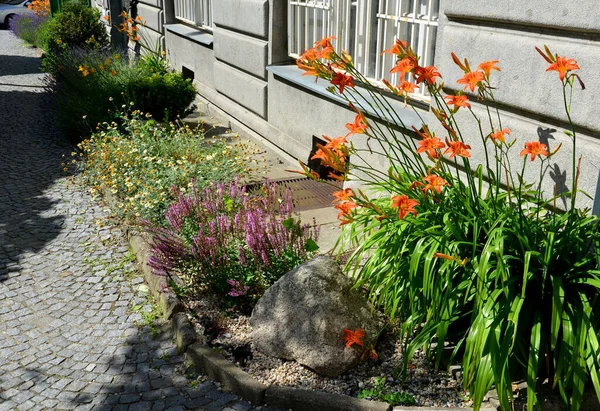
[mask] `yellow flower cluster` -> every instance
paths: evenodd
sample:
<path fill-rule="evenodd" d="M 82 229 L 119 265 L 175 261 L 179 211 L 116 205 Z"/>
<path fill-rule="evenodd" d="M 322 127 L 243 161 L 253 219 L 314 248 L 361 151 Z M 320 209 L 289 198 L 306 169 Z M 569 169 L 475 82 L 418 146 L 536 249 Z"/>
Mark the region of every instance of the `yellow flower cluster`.
<path fill-rule="evenodd" d="M 194 180 L 199 188 L 213 181 L 227 181 L 251 170 L 248 166 L 259 151 L 255 146 L 245 142 L 239 142 L 228 145 L 224 142 L 214 141 L 207 143 L 200 132 L 192 130 L 188 127 L 175 125 L 163 126 L 147 118 L 137 110 L 121 116 L 119 123 L 104 123 L 92 137 L 79 144 L 80 153 L 72 155 L 83 170 L 84 179 L 96 194 L 103 185 L 111 190 L 119 199 L 117 212 L 132 220 L 142 218 L 156 222 L 162 220 L 167 206 L 174 199 L 171 188 L 175 186 L 184 191 L 188 190 Z"/>

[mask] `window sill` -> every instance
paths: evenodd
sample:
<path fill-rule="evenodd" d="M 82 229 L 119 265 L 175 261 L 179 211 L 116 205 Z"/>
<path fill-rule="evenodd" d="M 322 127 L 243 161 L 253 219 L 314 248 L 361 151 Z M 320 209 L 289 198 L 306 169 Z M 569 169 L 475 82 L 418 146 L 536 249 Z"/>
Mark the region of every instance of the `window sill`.
<path fill-rule="evenodd" d="M 419 130 L 422 126 L 422 122 L 415 110 L 419 111 L 424 113 L 428 111 L 428 104 L 424 110 L 423 103 L 417 101 L 415 106 L 410 106 L 406 107 L 404 102 L 388 96 L 382 93 L 381 95 L 387 102 L 398 118 L 394 119 L 383 116 L 370 107 L 375 104 L 374 99 L 368 96 L 357 101 L 358 104 L 364 108 L 364 112 L 371 117 L 381 119 L 402 128 L 411 129 L 413 126 Z M 327 88 L 332 84 L 322 79 L 315 81 L 315 77 L 311 76 L 302 76 L 303 72 L 294 65 L 289 65 L 275 65 L 267 66 L 267 70 L 275 76 L 283 79 L 298 86 L 325 98 L 325 99 L 347 106 L 347 102 L 343 98 L 328 91 Z"/>
<path fill-rule="evenodd" d="M 212 47 L 213 43 L 213 35 L 209 33 L 203 31 L 183 24 L 169 24 L 164 26 L 166 30 L 170 32 L 178 35 L 196 43 L 209 47 Z"/>

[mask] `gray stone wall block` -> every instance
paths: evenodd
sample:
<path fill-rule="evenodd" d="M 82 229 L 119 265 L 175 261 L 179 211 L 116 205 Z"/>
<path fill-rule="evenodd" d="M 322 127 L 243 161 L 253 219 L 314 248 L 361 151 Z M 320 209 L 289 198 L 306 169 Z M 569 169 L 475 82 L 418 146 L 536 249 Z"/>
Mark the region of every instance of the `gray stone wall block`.
<path fill-rule="evenodd" d="M 459 58 L 468 58 L 473 69 L 481 62 L 489 60 L 499 60 L 499 66 L 502 71 L 493 73 L 492 83 L 496 89 L 494 93 L 496 100 L 517 110 L 566 121 L 563 105 L 562 88 L 557 72 L 546 72 L 548 64 L 536 51 L 534 47 L 548 45 L 553 52 L 577 60 L 581 69 L 579 73 L 588 88 L 582 91 L 576 84 L 573 95 L 572 118 L 577 125 L 596 131 L 600 131 L 600 124 L 597 120 L 597 94 L 600 89 L 600 73 L 597 69 L 597 63 L 600 59 L 600 42 L 536 34 L 519 31 L 451 23 L 443 24 L 436 49 L 436 64 L 443 76 L 447 87 L 463 90 L 463 86 L 455 82 L 464 74 L 451 60 L 450 53 L 455 52 Z"/>
<path fill-rule="evenodd" d="M 529 1 L 515 0 L 507 0 L 495 2 L 486 2 L 484 8 L 479 0 L 462 0 L 460 1 L 443 1 L 443 12 L 453 19 L 475 19 L 485 21 L 494 21 L 508 23 L 518 23 L 541 27 L 551 27 L 561 29 L 600 32 L 600 21 L 598 17 L 598 2 L 593 0 L 566 2 L 562 0 L 533 0 Z"/>
<path fill-rule="evenodd" d="M 267 39 L 269 26 L 268 19 L 268 0 L 221 0 L 217 1 L 213 1 L 213 21 L 215 25 L 232 29 L 262 38 Z"/>
<path fill-rule="evenodd" d="M 253 77 L 226 64 L 217 61 L 214 66 L 214 75 L 215 89 L 221 93 L 262 117 L 266 119 L 267 113 L 267 82 L 262 81 Z"/>
<path fill-rule="evenodd" d="M 146 23 L 147 27 L 157 32 L 162 33 L 163 29 L 163 12 L 160 8 L 141 3 L 139 3 L 137 7 L 138 11 L 138 16 L 141 16 Z"/>
<path fill-rule="evenodd" d="M 153 49 L 158 45 L 162 50 L 165 46 L 165 40 L 164 36 L 160 33 L 154 30 L 149 27 L 144 27 L 138 26 L 138 33 L 140 37 L 147 45 L 149 47 Z M 145 50 L 141 50 L 142 55 Z M 132 43 L 130 41 L 130 48 Z"/>
<path fill-rule="evenodd" d="M 265 80 L 267 79 L 267 74 L 266 70 L 268 46 L 267 41 L 256 39 L 242 34 L 219 28 L 214 28 L 214 53 L 216 58 L 222 61 Z"/>
<path fill-rule="evenodd" d="M 214 89 L 213 71 L 215 59 L 213 50 L 205 46 L 192 41 L 186 38 L 166 30 L 167 56 L 176 70 L 181 71 L 183 66 L 194 72 L 194 80 L 213 89 Z"/>

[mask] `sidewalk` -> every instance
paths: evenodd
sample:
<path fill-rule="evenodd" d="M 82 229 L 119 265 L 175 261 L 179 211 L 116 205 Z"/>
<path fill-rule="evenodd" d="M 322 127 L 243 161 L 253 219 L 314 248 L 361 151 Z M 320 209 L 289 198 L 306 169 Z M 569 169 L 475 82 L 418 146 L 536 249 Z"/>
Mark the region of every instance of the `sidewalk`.
<path fill-rule="evenodd" d="M 111 223 L 107 211 L 91 200 L 87 193 L 68 181 L 61 167 L 62 154 L 68 155 L 73 150 L 60 132 L 50 113 L 51 103 L 41 88 L 43 84 L 35 51 L 25 47 L 5 29 L 0 32 L 0 410 L 78 409 L 117 410 L 250 410 L 255 408 L 233 395 L 220 392 L 214 383 L 206 382 L 193 385 L 184 375 L 186 371 L 182 356 L 177 355 L 169 334 L 153 323 L 153 306 L 148 300 L 147 289 L 137 274 L 119 228 Z"/>

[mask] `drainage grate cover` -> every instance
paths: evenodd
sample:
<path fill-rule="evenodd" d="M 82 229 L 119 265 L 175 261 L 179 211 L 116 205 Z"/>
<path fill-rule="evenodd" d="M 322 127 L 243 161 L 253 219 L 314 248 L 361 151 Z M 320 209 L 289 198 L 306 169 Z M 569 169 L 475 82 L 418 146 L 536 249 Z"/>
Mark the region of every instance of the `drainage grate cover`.
<path fill-rule="evenodd" d="M 275 179 L 270 181 L 277 183 L 278 191 L 282 194 L 287 187 L 293 191 L 293 197 L 294 211 L 303 211 L 326 207 L 331 207 L 333 199 L 332 193 L 342 189 L 343 183 L 335 180 L 328 180 L 327 183 L 316 181 L 306 178 L 291 178 L 287 179 Z"/>

